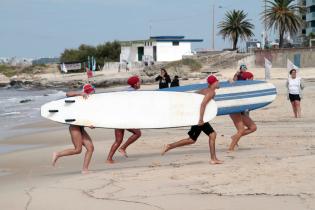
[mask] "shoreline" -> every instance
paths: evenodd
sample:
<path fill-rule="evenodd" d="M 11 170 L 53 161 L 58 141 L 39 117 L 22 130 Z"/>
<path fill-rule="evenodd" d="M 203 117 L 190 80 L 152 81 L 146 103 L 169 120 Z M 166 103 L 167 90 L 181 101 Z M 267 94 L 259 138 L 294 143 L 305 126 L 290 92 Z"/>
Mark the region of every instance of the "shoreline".
<path fill-rule="evenodd" d="M 298 119 L 293 118 L 291 105 L 286 98 L 285 80 L 287 72 L 283 69 L 273 71 L 271 82 L 277 87 L 278 94 L 275 101 L 267 107 L 251 112 L 251 116 L 257 124 L 258 131 L 242 138 L 239 149 L 232 153 L 227 153 L 230 137 L 236 131 L 229 116 L 216 117 L 211 123 L 218 134 L 216 144 L 218 158 L 224 160 L 224 165 L 209 165 L 209 156 L 208 139 L 203 133 L 195 144 L 170 151 L 164 156 L 159 155 L 164 144 L 187 137 L 188 128 L 156 129 L 144 129 L 141 138 L 128 148 L 129 158 L 122 157 L 118 151 L 114 157 L 117 163 L 113 165 L 105 164 L 106 156 L 114 139 L 114 129 L 87 129 L 93 140 L 95 149 L 90 166 L 91 174 L 84 175 L 80 174 L 84 153 L 84 149 L 81 155 L 61 158 L 54 169 L 51 165 L 51 156 L 53 152 L 63 150 L 72 146 L 67 126 L 45 120 L 15 127 L 16 131 L 26 129 L 34 130 L 43 128 L 42 132 L 19 135 L 0 141 L 0 145 L 43 145 L 41 146 L 0 154 L 0 192 L 2 196 L 0 203 L 1 209 L 80 209 L 166 209 L 231 209 L 235 210 L 254 209 L 284 209 L 288 210 L 305 209 L 315 209 L 315 130 L 315 114 L 312 109 L 315 98 L 315 78 L 311 69 L 302 71 L 302 77 L 306 79 L 306 87 L 302 101 L 302 118 Z M 255 79 L 263 79 L 262 69 L 254 69 Z M 235 71 L 220 72 L 223 78 L 229 78 Z M 155 85 L 143 85 L 144 89 L 158 87 Z M 201 82 L 204 80 L 190 80 L 184 82 Z M 127 131 L 124 141 L 131 135 Z M 77 202 L 68 202 L 73 199 Z M 12 198 L 17 201 L 12 203 Z"/>

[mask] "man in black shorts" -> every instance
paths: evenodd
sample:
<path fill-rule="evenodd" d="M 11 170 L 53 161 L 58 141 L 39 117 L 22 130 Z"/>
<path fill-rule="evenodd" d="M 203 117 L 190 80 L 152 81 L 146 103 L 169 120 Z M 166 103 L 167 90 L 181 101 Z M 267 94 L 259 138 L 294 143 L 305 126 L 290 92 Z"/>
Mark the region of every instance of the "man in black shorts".
<path fill-rule="evenodd" d="M 202 131 L 208 136 L 209 136 L 209 140 L 210 156 L 211 157 L 210 164 L 220 164 L 224 162 L 219 160 L 216 158 L 215 145 L 216 133 L 212 127 L 208 122 L 206 124 L 203 120 L 206 107 L 209 102 L 209 101 L 213 99 L 215 95 L 215 91 L 219 86 L 219 82 L 215 76 L 211 75 L 212 76 L 209 76 L 207 80 L 208 84 L 208 88 L 198 91 L 197 93 L 205 95 L 200 107 L 200 113 L 198 125 L 193 125 L 188 133 L 189 137 L 173 143 L 165 145 L 161 154 L 162 155 L 163 155 L 168 151 L 177 147 L 179 147 L 187 145 L 194 144 Z"/>

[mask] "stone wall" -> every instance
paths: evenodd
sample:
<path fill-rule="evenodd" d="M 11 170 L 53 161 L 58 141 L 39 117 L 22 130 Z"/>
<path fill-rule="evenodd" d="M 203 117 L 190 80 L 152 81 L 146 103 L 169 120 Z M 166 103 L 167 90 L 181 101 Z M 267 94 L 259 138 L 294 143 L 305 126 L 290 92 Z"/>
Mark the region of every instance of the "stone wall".
<path fill-rule="evenodd" d="M 309 67 L 315 67 L 315 48 L 292 48 L 288 49 L 279 49 L 259 50 L 255 51 L 255 63 L 257 67 L 264 67 L 264 58 L 268 59 L 272 62 L 272 66 L 278 68 L 285 68 L 287 65 L 287 59 L 289 59 L 297 65 L 298 65 L 298 60 L 300 60 L 300 66 L 298 66 L 302 68 Z M 297 58 L 300 57 L 300 59 Z"/>

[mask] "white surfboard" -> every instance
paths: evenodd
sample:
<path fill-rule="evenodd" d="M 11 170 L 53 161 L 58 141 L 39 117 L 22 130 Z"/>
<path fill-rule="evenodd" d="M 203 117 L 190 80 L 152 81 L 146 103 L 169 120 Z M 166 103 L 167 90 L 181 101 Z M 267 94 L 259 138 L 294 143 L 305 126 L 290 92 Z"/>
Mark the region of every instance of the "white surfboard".
<path fill-rule="evenodd" d="M 196 93 L 174 92 L 144 91 L 126 91 L 122 92 L 115 92 L 96 94 L 90 95 L 88 99 L 83 99 L 83 97 L 72 97 L 50 102 L 41 106 L 41 115 L 45 118 L 62 123 L 77 125 L 110 128 L 162 128 L 188 126 L 197 124 L 199 119 L 200 105 L 204 96 Z M 204 117 L 204 121 L 207 122 L 214 118 L 217 113 L 217 108 L 216 104 L 212 99 L 207 106 Z"/>

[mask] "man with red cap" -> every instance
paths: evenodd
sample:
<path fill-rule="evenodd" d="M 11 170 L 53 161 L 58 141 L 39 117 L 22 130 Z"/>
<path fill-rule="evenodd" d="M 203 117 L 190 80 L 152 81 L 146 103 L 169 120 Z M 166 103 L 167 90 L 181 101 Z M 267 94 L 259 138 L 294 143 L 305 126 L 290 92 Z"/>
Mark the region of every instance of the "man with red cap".
<path fill-rule="evenodd" d="M 241 137 L 247 135 L 256 131 L 257 127 L 254 121 L 250 118 L 249 113 L 249 111 L 243 111 L 245 112 L 230 114 L 230 118 L 231 118 L 237 131 L 232 137 L 231 135 L 231 143 L 229 147 L 229 151 L 234 151 L 236 146 L 238 146 L 238 143 Z M 250 72 L 246 71 L 247 69 L 246 64 L 245 66 L 244 64 L 240 66 L 240 71 L 236 72 L 231 82 L 233 82 L 237 80 L 252 80 L 254 79 L 254 75 Z"/>
<path fill-rule="evenodd" d="M 163 155 L 170 150 L 179 147 L 187 145 L 194 144 L 197 140 L 202 130 L 209 138 L 210 159 L 209 163 L 212 164 L 220 164 L 224 162 L 219 160 L 216 156 L 215 143 L 216 137 L 216 133 L 212 127 L 207 121 L 206 124 L 203 120 L 206 107 L 209 102 L 210 101 L 214 98 L 215 94 L 215 90 L 219 87 L 219 82 L 218 80 L 215 76 L 211 75 L 207 78 L 208 86 L 208 88 L 200 90 L 201 91 L 196 92 L 205 96 L 200 106 L 200 113 L 198 125 L 193 125 L 188 133 L 189 137 L 176 142 L 170 144 L 166 144 L 163 149 L 161 155 Z"/>
<path fill-rule="evenodd" d="M 94 150 L 94 146 L 92 142 L 91 138 L 87 132 L 85 130 L 83 126 L 74 125 L 70 125 L 69 130 L 74 148 L 68 149 L 58 152 L 54 152 L 53 155 L 52 160 L 52 164 L 54 167 L 57 161 L 60 157 L 73 155 L 78 154 L 80 154 L 82 150 L 83 145 L 86 149 L 86 153 L 84 159 L 83 167 L 81 172 L 84 174 L 89 173 L 88 167 Z M 68 98 L 69 97 L 81 96 L 85 99 L 87 99 L 89 95 L 94 93 L 95 91 L 94 87 L 90 84 L 87 84 L 83 86 L 83 91 L 81 92 L 75 92 L 73 91 L 65 93 Z M 92 124 L 89 128 L 94 128 Z"/>
<path fill-rule="evenodd" d="M 113 157 L 117 149 L 123 156 L 128 157 L 126 151 L 127 147 L 131 144 L 135 142 L 136 140 L 140 138 L 141 134 L 141 133 L 140 129 L 126 129 L 128 131 L 132 133 L 132 137 L 131 135 L 126 142 L 119 148 L 123 140 L 124 136 L 125 129 L 120 129 L 115 129 L 115 141 L 112 146 L 107 158 L 107 163 L 112 164 L 114 163 Z M 131 76 L 127 81 L 128 85 L 130 85 L 130 87 L 126 90 L 129 91 L 134 91 L 139 89 L 140 87 L 141 82 L 139 77 L 137 76 Z"/>

